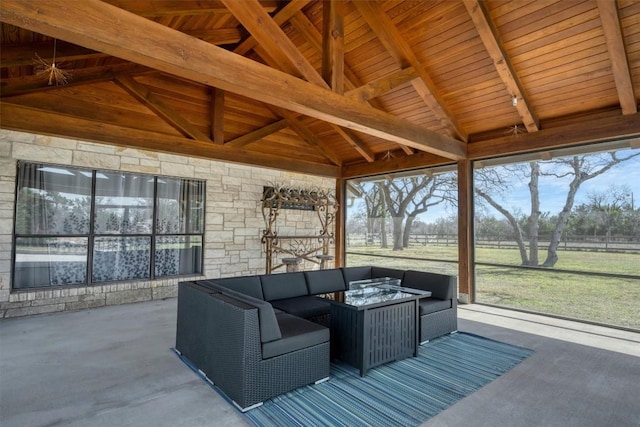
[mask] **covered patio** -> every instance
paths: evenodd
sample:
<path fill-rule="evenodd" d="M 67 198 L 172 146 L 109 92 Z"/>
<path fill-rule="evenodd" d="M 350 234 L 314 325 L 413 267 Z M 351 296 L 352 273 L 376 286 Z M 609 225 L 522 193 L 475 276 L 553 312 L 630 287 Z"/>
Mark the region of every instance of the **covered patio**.
<path fill-rule="evenodd" d="M 305 258 L 310 269 L 346 267 L 363 255 L 366 265 L 391 262 L 388 255 L 348 252 L 347 208 L 366 183 L 451 173 L 454 235 L 445 268 L 457 280 L 458 330 L 534 350 L 534 354 L 500 377 L 423 424 L 436 426 L 637 425 L 640 343 L 635 321 L 622 314 L 621 330 L 477 304 L 479 260 L 475 254 L 476 170 L 506 163 L 510 155 L 522 162 L 551 161 L 561 156 L 610 155 L 614 164 L 621 149 L 630 160 L 640 154 L 640 3 L 636 0 L 452 0 L 448 1 L 218 0 L 1 0 L 0 25 L 0 425 L 5 426 L 246 425 L 244 417 L 185 366 L 171 350 L 176 344 L 176 300 L 179 282 L 279 273 L 285 269 L 284 257 Z M 622 261 L 625 271 L 565 271 L 552 283 L 561 287 L 555 302 L 564 302 L 563 278 L 579 284 L 583 273 L 598 281 L 593 299 L 607 305 L 610 287 L 619 287 L 627 301 L 616 301 L 632 313 L 639 274 L 637 263 Z M 275 226 L 265 212 L 265 198 L 275 187 L 310 195 L 330 195 L 332 211 L 317 224 L 307 216 L 326 211 L 292 202 Z M 410 268 L 430 271 L 429 254 L 423 260 L 405 257 Z M 532 277 L 546 268 L 536 262 L 515 266 Z M 277 239 L 297 244 L 299 248 L 277 246 Z M 506 267 L 489 258 L 484 267 Z M 530 218 L 545 213 L 532 205 Z M 538 242 L 537 227 L 530 227 L 533 242 Z"/>
<path fill-rule="evenodd" d="M 0 370 L 2 377 L 0 384 L 0 411 L 3 427 L 66 425 L 71 426 L 240 426 L 249 425 L 238 411 L 184 365 L 171 350 L 175 343 L 176 299 L 165 300 L 6 320 L 0 326 Z M 534 350 L 534 354 L 504 375 L 422 424 L 426 426 L 529 426 L 534 425 L 596 427 L 606 425 L 631 426 L 636 424 L 640 414 L 637 402 L 639 343 L 638 334 L 550 318 L 472 305 L 459 309 L 460 331 L 473 333 Z"/>

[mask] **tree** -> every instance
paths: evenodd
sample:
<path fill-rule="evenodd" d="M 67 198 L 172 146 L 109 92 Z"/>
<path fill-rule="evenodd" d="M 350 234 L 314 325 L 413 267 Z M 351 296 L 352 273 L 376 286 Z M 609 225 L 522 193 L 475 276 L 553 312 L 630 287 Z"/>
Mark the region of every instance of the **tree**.
<path fill-rule="evenodd" d="M 366 231 L 367 239 L 379 232 L 381 236 L 381 248 L 387 248 L 386 225 L 386 214 L 385 201 L 380 186 L 376 183 L 353 183 L 354 188 L 363 196 L 365 204 L 366 214 Z"/>
<path fill-rule="evenodd" d="M 611 232 L 621 225 L 625 210 L 630 208 L 631 192 L 628 186 L 624 186 L 610 185 L 606 191 L 600 192 L 591 192 L 588 194 L 589 206 L 596 215 L 598 225 L 602 226 L 605 236 L 605 246 L 607 249 L 611 238 Z"/>
<path fill-rule="evenodd" d="M 507 219 L 514 231 L 514 236 L 520 252 L 522 265 L 538 266 L 538 244 L 540 221 L 540 202 L 539 183 L 540 177 L 553 178 L 560 181 L 568 178 L 569 184 L 562 210 L 555 216 L 546 258 L 541 266 L 554 267 L 558 260 L 557 251 L 563 231 L 568 221 L 578 191 L 583 183 L 600 175 L 623 162 L 640 155 L 640 152 L 621 156 L 615 152 L 566 157 L 545 161 L 539 161 L 481 169 L 476 172 L 476 194 L 483 199 Z M 525 231 L 513 213 L 499 199 L 508 192 L 512 192 L 517 179 L 528 181 L 530 208 Z M 525 238 L 529 239 L 528 252 L 525 242 Z"/>
<path fill-rule="evenodd" d="M 408 240 L 412 224 L 417 216 L 428 211 L 428 209 L 445 201 L 454 199 L 453 192 L 455 185 L 455 174 L 428 175 L 424 174 L 400 178 L 388 179 L 379 184 L 382 191 L 388 212 L 391 214 L 392 222 L 393 250 L 396 251 L 408 246 Z"/>

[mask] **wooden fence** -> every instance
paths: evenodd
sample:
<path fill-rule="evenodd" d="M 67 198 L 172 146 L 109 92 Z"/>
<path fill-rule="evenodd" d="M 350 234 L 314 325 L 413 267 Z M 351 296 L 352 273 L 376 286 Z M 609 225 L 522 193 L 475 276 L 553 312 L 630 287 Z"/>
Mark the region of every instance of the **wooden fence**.
<path fill-rule="evenodd" d="M 607 240 L 605 237 L 583 236 L 566 236 L 560 241 L 559 250 L 576 251 L 611 252 L 640 253 L 640 237 L 632 238 L 628 236 L 615 236 Z M 409 238 L 409 246 L 427 245 L 440 246 L 457 246 L 458 242 L 457 235 L 449 234 L 411 234 Z M 503 249 L 518 249 L 517 242 L 509 238 L 496 236 L 494 237 L 484 237 L 476 238 L 476 247 Z M 346 238 L 347 247 L 368 246 L 381 246 L 381 237 L 379 233 L 369 234 L 359 234 L 347 233 Z M 539 239 L 539 248 L 547 248 L 550 242 L 548 237 Z M 394 239 L 389 234 L 386 239 L 391 246 Z"/>

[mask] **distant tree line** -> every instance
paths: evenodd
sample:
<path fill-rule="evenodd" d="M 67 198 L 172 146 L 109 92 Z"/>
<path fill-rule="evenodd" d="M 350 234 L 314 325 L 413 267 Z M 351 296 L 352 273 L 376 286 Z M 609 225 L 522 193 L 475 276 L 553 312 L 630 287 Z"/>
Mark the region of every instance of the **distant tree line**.
<path fill-rule="evenodd" d="M 477 237 L 511 239 L 517 243 L 523 265 L 553 267 L 558 261 L 557 249 L 563 236 L 601 237 L 606 243 L 615 235 L 624 235 L 631 239 L 640 238 L 640 209 L 635 206 L 634 195 L 629 186 L 612 184 L 604 191 L 587 193 L 586 202 L 575 205 L 576 196 L 582 184 L 605 173 L 620 164 L 640 155 L 636 150 L 622 155 L 616 152 L 590 154 L 542 161 L 542 160 L 475 169 L 474 174 L 476 201 L 475 229 Z M 353 184 L 364 200 L 364 210 L 350 213 L 346 232 L 381 236 L 381 247 L 388 248 L 387 235 L 390 229 L 392 250 L 398 251 L 408 247 L 410 234 L 457 234 L 457 215 L 453 214 L 426 225 L 418 217 L 438 205 L 449 206 L 454 213 L 457 207 L 457 178 L 455 172 L 440 174 L 417 174 L 413 176 L 396 178 L 388 177 L 375 181 Z M 542 212 L 539 187 L 542 179 L 568 183 L 564 189 L 564 203 L 560 212 Z M 513 193 L 518 184 L 526 184 L 526 202 L 514 207 Z M 546 258 L 540 263 L 539 254 L 541 236 L 546 246 Z M 530 208 L 525 213 L 523 206 Z"/>

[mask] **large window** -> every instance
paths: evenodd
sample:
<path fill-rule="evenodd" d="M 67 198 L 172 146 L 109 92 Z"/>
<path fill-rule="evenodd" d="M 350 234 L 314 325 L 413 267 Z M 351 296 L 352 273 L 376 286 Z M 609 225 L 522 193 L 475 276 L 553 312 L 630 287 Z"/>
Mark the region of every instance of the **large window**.
<path fill-rule="evenodd" d="M 100 171 L 20 162 L 18 169 L 16 208 L 13 288 L 17 289 L 86 284 L 198 274 L 202 272 L 202 248 L 204 228 L 204 181 L 151 176 L 142 174 Z"/>
<path fill-rule="evenodd" d="M 382 176 L 353 179 L 346 182 L 347 198 L 345 235 L 346 243 L 346 262 L 347 266 L 368 265 L 378 265 L 395 268 L 433 271 L 456 275 L 458 256 L 457 174 L 454 165 Z"/>
<path fill-rule="evenodd" d="M 615 145 L 602 145 L 476 162 L 474 172 L 475 198 L 475 223 L 476 301 L 491 304 L 631 328 L 640 329 L 640 247 L 640 211 L 638 200 L 640 193 L 640 151 L 619 143 Z"/>

